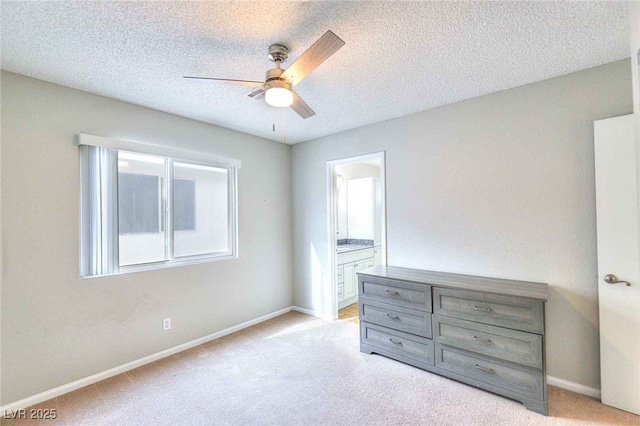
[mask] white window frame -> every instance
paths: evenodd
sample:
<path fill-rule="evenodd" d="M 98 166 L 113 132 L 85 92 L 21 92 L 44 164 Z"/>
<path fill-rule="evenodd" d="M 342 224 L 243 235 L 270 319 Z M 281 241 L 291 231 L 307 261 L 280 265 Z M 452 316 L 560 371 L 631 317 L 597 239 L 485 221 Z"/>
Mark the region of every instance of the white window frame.
<path fill-rule="evenodd" d="M 130 142 L 121 141 L 90 135 L 80 134 L 77 143 L 80 149 L 80 277 L 89 278 L 159 269 L 178 266 L 238 258 L 238 222 L 237 179 L 240 162 L 197 152 L 160 147 Z M 132 265 L 120 266 L 118 253 L 119 243 L 117 189 L 117 180 L 118 174 L 117 151 L 123 151 L 161 157 L 165 159 L 164 186 L 162 196 L 165 209 L 164 219 L 166 260 Z M 172 220 L 174 162 L 227 169 L 228 221 L 228 251 L 174 257 L 174 232 Z M 98 165 L 90 160 L 89 150 L 81 147 L 89 145 L 109 149 L 100 152 L 107 157 L 106 162 L 111 170 L 100 169 L 106 163 L 98 161 Z M 97 178 L 105 188 L 100 199 L 91 193 L 92 187 L 96 185 Z M 106 210 L 100 208 L 99 204 L 102 199 L 111 207 L 110 214 L 101 214 Z"/>

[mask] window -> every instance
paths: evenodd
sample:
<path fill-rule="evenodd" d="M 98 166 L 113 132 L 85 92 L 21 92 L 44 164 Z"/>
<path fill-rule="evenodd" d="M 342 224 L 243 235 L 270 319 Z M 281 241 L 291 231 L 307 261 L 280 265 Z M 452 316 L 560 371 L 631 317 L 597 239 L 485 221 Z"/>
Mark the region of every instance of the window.
<path fill-rule="evenodd" d="M 173 165 L 173 198 L 174 204 L 173 226 L 174 230 L 173 251 L 175 257 L 185 257 L 210 253 L 216 253 L 225 251 L 229 244 L 229 209 L 227 191 L 229 178 L 227 169 L 219 168 L 174 161 Z M 201 214 L 195 215 L 194 210 Z"/>
<path fill-rule="evenodd" d="M 168 266 L 193 262 L 236 257 L 236 167 L 188 159 L 151 154 L 107 147 L 81 144 L 81 276 L 95 276 Z"/>
<path fill-rule="evenodd" d="M 140 174 L 126 173 L 119 171 L 118 182 L 119 224 L 119 234 L 150 233 L 157 233 L 161 231 L 162 201 L 162 181 L 160 177 Z"/>
<path fill-rule="evenodd" d="M 179 231 L 195 231 L 195 180 L 178 179 L 174 178 L 174 230 Z"/>

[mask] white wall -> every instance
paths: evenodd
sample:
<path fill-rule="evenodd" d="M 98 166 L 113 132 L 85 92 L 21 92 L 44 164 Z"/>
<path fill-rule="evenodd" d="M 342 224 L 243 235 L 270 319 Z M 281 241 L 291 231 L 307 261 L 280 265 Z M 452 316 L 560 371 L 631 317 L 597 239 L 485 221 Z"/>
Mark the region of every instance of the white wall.
<path fill-rule="evenodd" d="M 347 180 L 342 174 L 337 174 L 337 186 L 335 195 L 336 199 L 335 206 L 336 204 L 336 240 L 348 239 L 348 210 L 347 212 L 348 194 Z"/>
<path fill-rule="evenodd" d="M 390 265 L 549 283 L 547 360 L 550 375 L 592 387 L 599 387 L 599 368 L 593 137 L 593 121 L 630 113 L 632 108 L 630 66 L 627 60 L 329 136 L 293 146 L 294 242 L 294 301 L 296 305 L 328 314 L 330 272 L 326 212 L 326 161 L 386 150 L 387 227 L 388 257 Z"/>
<path fill-rule="evenodd" d="M 335 170 L 336 174 L 344 176 L 347 179 L 353 179 L 369 177 L 380 178 L 380 168 L 369 164 L 354 163 L 356 164 L 340 164 L 335 166 Z"/>
<path fill-rule="evenodd" d="M 375 184 L 373 178 L 358 178 L 347 180 L 347 223 L 349 239 L 374 240 L 374 230 Z"/>
<path fill-rule="evenodd" d="M 347 180 L 352 179 L 371 177 L 380 178 L 380 168 L 369 164 L 355 163 L 353 164 L 341 164 L 333 166 L 335 173 L 344 179 L 343 184 L 337 188 L 337 227 L 336 238 L 337 240 L 349 238 L 348 229 L 348 213 L 347 209 L 348 193 L 348 185 Z"/>
<path fill-rule="evenodd" d="M 9 73 L 1 72 L 1 110 L 2 226 L 4 250 L 4 280 L 2 290 L 2 405 L 278 310 L 292 304 L 292 276 L 291 150 L 289 146 L 168 114 Z M 74 138 L 78 132 L 202 151 L 241 160 L 243 166 L 239 173 L 239 259 L 84 280 L 78 278 L 78 242 L 79 160 Z M 164 317 L 172 317 L 172 331 L 162 333 L 161 326 Z"/>

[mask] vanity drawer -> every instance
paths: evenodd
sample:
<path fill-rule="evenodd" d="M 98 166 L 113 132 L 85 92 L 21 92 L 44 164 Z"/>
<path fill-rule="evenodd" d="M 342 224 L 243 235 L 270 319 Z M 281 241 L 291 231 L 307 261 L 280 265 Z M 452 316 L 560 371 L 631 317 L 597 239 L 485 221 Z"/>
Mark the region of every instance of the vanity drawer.
<path fill-rule="evenodd" d="M 518 297 L 497 295 L 488 293 L 441 288 L 434 288 L 434 313 L 449 317 L 465 319 L 482 323 L 542 334 L 544 330 L 543 311 L 543 302 Z"/>
<path fill-rule="evenodd" d="M 435 363 L 436 367 L 470 378 L 520 394 L 542 400 L 543 396 L 544 383 L 542 371 L 525 367 L 519 367 L 494 359 L 437 343 L 435 343 Z"/>
<path fill-rule="evenodd" d="M 368 276 L 366 275 L 358 275 L 359 296 L 365 298 L 381 302 L 428 312 L 432 312 L 431 295 L 431 286 L 427 285 Z"/>
<path fill-rule="evenodd" d="M 463 320 L 433 315 L 433 339 L 437 342 L 464 349 L 481 354 L 537 368 L 542 368 L 542 335 L 518 331 Z"/>
<path fill-rule="evenodd" d="M 337 282 L 339 283 L 343 283 L 344 281 L 344 265 L 338 265 L 337 268 Z"/>
<path fill-rule="evenodd" d="M 391 305 L 384 303 L 364 299 L 360 299 L 360 320 L 367 322 L 381 325 L 402 331 L 425 337 L 430 338 L 432 334 L 431 319 L 431 314 L 427 312 Z"/>
<path fill-rule="evenodd" d="M 434 365 L 434 344 L 432 340 L 380 326 L 361 321 L 361 341 L 366 344 L 416 361 L 430 365 Z"/>
<path fill-rule="evenodd" d="M 374 249 L 372 246 L 371 248 L 349 251 L 337 254 L 337 264 L 341 265 L 355 262 L 364 261 L 369 258 L 374 258 Z"/>

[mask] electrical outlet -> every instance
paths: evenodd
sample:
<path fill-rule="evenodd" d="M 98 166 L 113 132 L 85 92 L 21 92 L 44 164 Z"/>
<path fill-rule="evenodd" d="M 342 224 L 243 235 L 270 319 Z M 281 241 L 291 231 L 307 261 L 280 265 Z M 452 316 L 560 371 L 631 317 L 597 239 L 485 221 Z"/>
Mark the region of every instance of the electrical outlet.
<path fill-rule="evenodd" d="M 171 318 L 165 318 L 163 321 L 163 331 L 167 331 L 171 329 Z"/>

